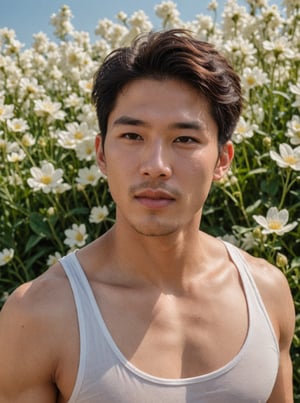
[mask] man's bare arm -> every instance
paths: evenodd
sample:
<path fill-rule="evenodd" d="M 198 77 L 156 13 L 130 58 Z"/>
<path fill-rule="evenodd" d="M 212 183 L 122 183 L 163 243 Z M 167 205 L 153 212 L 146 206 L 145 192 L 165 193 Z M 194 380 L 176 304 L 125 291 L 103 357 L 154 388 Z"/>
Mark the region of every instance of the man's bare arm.
<path fill-rule="evenodd" d="M 274 298 L 278 300 L 277 308 L 279 324 L 279 338 L 280 358 L 280 362 L 278 374 L 274 388 L 269 400 L 268 403 L 294 403 L 293 394 L 293 372 L 290 354 L 290 349 L 293 338 L 295 327 L 295 312 L 292 298 L 289 287 L 286 280 L 282 275 L 282 279 L 278 282 L 280 287 L 274 290 Z"/>
<path fill-rule="evenodd" d="M 280 361 L 278 375 L 271 395 L 267 403 L 293 403 L 293 383 L 292 366 L 290 354 L 290 349 L 293 338 L 295 327 L 295 312 L 294 305 L 290 289 L 287 281 L 283 273 L 275 267 L 269 264 L 264 260 L 251 257 L 247 254 L 247 258 L 252 268 L 252 273 L 254 277 L 278 338 L 280 353 Z"/>
<path fill-rule="evenodd" d="M 42 290 L 34 287 L 30 283 L 22 286 L 10 297 L 0 313 L 0 401 L 3 403 L 30 403 L 34 402 L 53 403 L 57 401 L 56 397 L 57 391 L 53 381 L 54 360 L 56 356 L 53 350 L 54 345 L 51 339 L 51 331 L 49 331 L 49 324 L 46 319 L 47 313 L 44 309 L 45 307 L 41 297 Z"/>

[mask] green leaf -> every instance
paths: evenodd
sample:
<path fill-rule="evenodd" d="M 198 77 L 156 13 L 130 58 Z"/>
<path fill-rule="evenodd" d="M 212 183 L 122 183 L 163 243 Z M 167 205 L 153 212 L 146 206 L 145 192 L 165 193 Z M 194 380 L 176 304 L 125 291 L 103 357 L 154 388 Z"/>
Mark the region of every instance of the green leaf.
<path fill-rule="evenodd" d="M 69 211 L 65 216 L 66 217 L 68 217 L 76 215 L 87 215 L 89 213 L 89 209 L 85 207 L 78 207 L 76 208 L 75 208 Z"/>
<path fill-rule="evenodd" d="M 252 170 L 247 173 L 247 176 L 255 175 L 265 173 L 267 172 L 267 169 L 265 168 L 260 168 Z"/>
<path fill-rule="evenodd" d="M 273 90 L 273 94 L 282 96 L 284 98 L 288 100 L 289 102 L 291 99 L 291 98 L 288 93 L 280 92 L 282 91 Z"/>
<path fill-rule="evenodd" d="M 43 237 L 51 238 L 52 235 L 48 225 L 44 217 L 40 214 L 35 212 L 36 213 L 31 213 L 29 217 L 29 223 L 30 227 L 33 231 L 36 234 Z"/>
<path fill-rule="evenodd" d="M 25 253 L 26 253 L 30 250 L 36 245 L 43 239 L 45 239 L 45 236 L 43 235 L 31 235 L 26 244 L 25 249 Z"/>
<path fill-rule="evenodd" d="M 258 199 L 256 202 L 246 208 L 246 212 L 250 214 L 254 212 L 260 205 L 262 201 L 260 200 L 262 199 Z"/>
<path fill-rule="evenodd" d="M 32 270 L 32 267 L 33 265 L 40 257 L 45 255 L 46 256 L 51 252 L 52 248 L 51 247 L 45 248 L 47 247 L 44 247 L 41 249 L 36 253 L 28 259 L 25 262 L 25 266 L 28 270 Z"/>

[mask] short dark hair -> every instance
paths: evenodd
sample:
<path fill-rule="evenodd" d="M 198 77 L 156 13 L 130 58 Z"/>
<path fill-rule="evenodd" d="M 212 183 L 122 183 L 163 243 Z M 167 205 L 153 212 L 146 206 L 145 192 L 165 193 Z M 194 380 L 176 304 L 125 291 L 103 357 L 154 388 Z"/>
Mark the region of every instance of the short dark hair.
<path fill-rule="evenodd" d="M 138 36 L 129 47 L 123 47 L 115 50 L 108 56 L 95 74 L 92 93 L 92 100 L 95 106 L 101 135 L 104 143 L 107 130 L 108 117 L 115 105 L 117 97 L 124 86 L 135 80 L 146 78 L 162 80 L 167 79 L 177 79 L 185 82 L 205 96 L 209 100 L 212 114 L 218 126 L 218 145 L 224 145 L 231 137 L 240 115 L 242 107 L 242 101 L 240 79 L 228 62 L 215 48 L 212 44 L 195 39 L 188 31 L 180 29 L 172 29 L 167 31 L 157 32 L 152 32 Z"/>

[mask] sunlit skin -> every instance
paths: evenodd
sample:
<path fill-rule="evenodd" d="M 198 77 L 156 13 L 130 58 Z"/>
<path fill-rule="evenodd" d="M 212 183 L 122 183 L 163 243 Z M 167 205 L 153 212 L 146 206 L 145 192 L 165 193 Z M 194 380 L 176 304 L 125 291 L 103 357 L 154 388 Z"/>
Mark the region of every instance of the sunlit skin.
<path fill-rule="evenodd" d="M 76 255 L 88 279 L 110 334 L 126 359 L 140 370 L 158 377 L 176 379 L 196 376 L 214 371 L 229 363 L 239 352 L 246 338 L 248 329 L 248 315 L 244 292 L 237 269 L 230 259 L 222 242 L 199 230 L 203 206 L 213 182 L 221 179 L 229 169 L 234 153 L 232 143 L 228 141 L 222 148 L 218 144 L 218 128 L 212 116 L 208 100 L 187 84 L 173 79 L 163 80 L 142 79 L 130 83 L 120 92 L 108 120 L 108 127 L 104 144 L 99 134 L 96 139 L 96 156 L 99 167 L 108 178 L 109 187 L 116 204 L 116 222 L 112 229 L 94 241 L 77 251 Z M 6 403 L 67 403 L 73 391 L 77 375 L 80 355 L 80 341 L 76 311 L 70 286 L 61 266 L 58 262 L 37 279 L 20 287 L 5 306 L 0 316 L 0 401 Z M 286 280 L 281 272 L 263 260 L 254 258 L 243 252 L 268 312 L 280 346 L 280 366 L 275 386 L 268 403 L 292 403 L 291 364 L 289 350 L 294 328 L 293 303 Z"/>
<path fill-rule="evenodd" d="M 139 233 L 149 236 L 162 236 L 181 233 L 199 225 L 203 205 L 210 189 L 212 181 L 220 179 L 229 166 L 233 155 L 233 148 L 230 142 L 223 146 L 220 153 L 218 145 L 218 128 L 212 116 L 206 98 L 184 83 L 173 80 L 158 81 L 144 79 L 132 83 L 119 94 L 117 102 L 108 120 L 107 136 L 103 148 L 99 136 L 96 142 L 98 162 L 103 172 L 108 176 L 111 193 L 117 204 L 117 222 L 124 220 Z"/>

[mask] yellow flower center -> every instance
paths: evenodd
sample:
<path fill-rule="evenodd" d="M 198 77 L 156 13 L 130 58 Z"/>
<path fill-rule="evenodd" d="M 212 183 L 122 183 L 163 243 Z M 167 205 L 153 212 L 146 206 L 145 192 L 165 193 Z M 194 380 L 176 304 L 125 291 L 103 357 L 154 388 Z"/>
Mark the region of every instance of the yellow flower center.
<path fill-rule="evenodd" d="M 250 86 L 254 85 L 256 82 L 255 78 L 253 76 L 249 76 L 248 78 L 247 76 L 247 84 Z"/>
<path fill-rule="evenodd" d="M 36 92 L 35 88 L 31 86 L 27 86 L 26 89 L 27 93 L 32 94 L 34 94 Z"/>
<path fill-rule="evenodd" d="M 3 115 L 4 115 L 4 108 L 1 108 L 0 106 L 0 116 Z"/>
<path fill-rule="evenodd" d="M 87 180 L 90 182 L 93 182 L 95 180 L 95 176 L 92 174 L 91 174 L 87 176 Z"/>
<path fill-rule="evenodd" d="M 46 184 L 44 185 L 49 185 L 52 181 L 52 180 L 51 176 L 44 175 L 41 179 L 41 183 Z"/>
<path fill-rule="evenodd" d="M 73 53 L 72 52 L 69 56 L 69 61 L 72 65 L 73 64 L 77 63 L 78 59 L 77 55 Z"/>
<path fill-rule="evenodd" d="M 243 125 L 238 125 L 236 131 L 237 133 L 244 134 L 247 132 L 246 127 Z"/>
<path fill-rule="evenodd" d="M 81 140 L 84 136 L 85 135 L 81 132 L 79 131 L 74 133 L 74 138 L 77 140 Z"/>
<path fill-rule="evenodd" d="M 297 161 L 297 159 L 293 156 L 289 155 L 291 156 L 286 156 L 284 159 L 284 160 L 287 164 L 292 165 L 296 163 Z"/>
<path fill-rule="evenodd" d="M 81 242 L 83 239 L 83 235 L 79 232 L 77 232 L 75 237 L 76 241 Z"/>
<path fill-rule="evenodd" d="M 282 223 L 280 221 L 274 220 L 269 222 L 268 221 L 268 225 L 269 229 L 274 230 L 278 230 L 282 228 Z"/>

